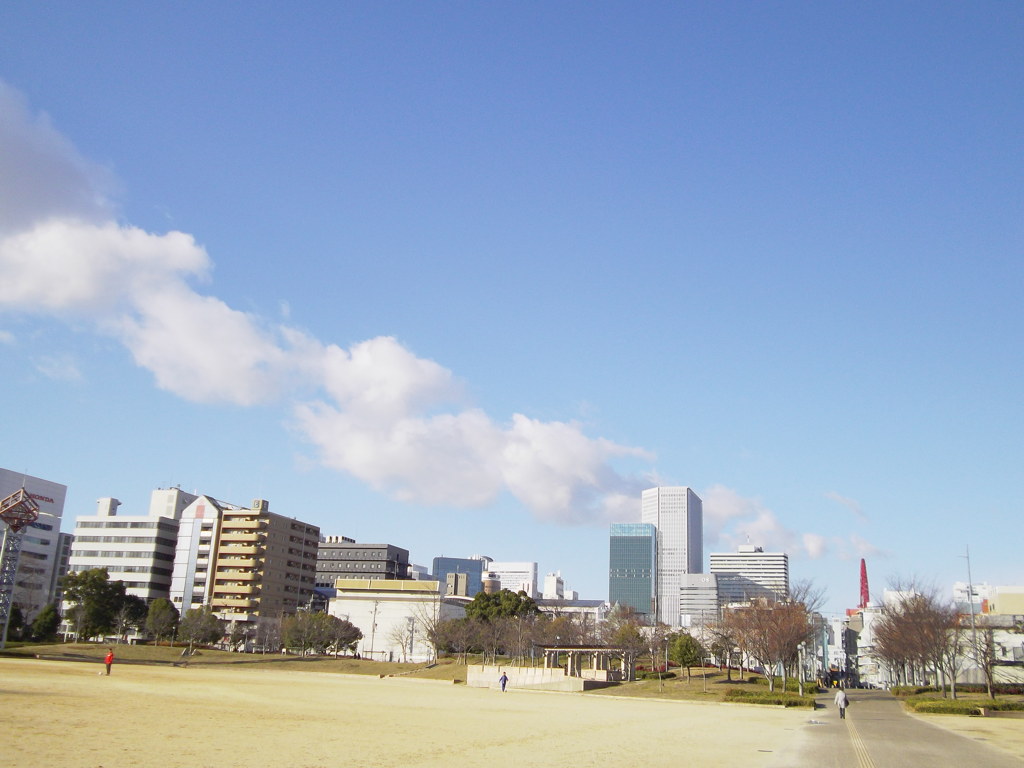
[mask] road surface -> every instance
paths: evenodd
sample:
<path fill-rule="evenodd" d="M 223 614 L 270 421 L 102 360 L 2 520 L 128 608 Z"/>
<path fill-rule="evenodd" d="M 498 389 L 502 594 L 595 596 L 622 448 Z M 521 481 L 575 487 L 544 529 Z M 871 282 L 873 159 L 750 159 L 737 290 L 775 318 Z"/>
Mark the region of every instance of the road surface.
<path fill-rule="evenodd" d="M 771 768 L 994 768 L 1022 768 L 1024 762 L 1002 751 L 906 714 L 898 700 L 885 691 L 850 690 L 846 720 L 841 720 L 833 702 L 834 693 L 818 697 L 819 706 L 797 733 L 790 745 L 776 755 Z"/>

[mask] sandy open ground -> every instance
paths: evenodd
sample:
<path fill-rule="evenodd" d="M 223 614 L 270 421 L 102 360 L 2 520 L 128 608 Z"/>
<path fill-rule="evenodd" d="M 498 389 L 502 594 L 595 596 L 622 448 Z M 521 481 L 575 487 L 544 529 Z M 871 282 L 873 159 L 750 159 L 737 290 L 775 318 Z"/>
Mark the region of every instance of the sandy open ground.
<path fill-rule="evenodd" d="M 13 766 L 191 768 L 283 766 L 287 768 L 395 766 L 470 766 L 505 767 L 642 765 L 763 766 L 808 718 L 810 712 L 734 705 L 655 701 L 513 691 L 507 693 L 432 682 L 260 668 L 174 668 L 121 664 L 110 677 L 97 675 L 101 664 L 48 661 L 0 659 L 0 700 L 8 732 L 0 741 L 0 765 Z"/>
<path fill-rule="evenodd" d="M 0 700 L 7 732 L 0 740 L 0 766 L 59 766 L 71 768 L 219 768 L 277 766 L 304 768 L 392 766 L 486 766 L 492 768 L 623 766 L 765 766 L 809 719 L 826 715 L 803 710 L 516 691 L 507 693 L 429 681 L 343 675 L 253 666 L 181 668 L 118 664 L 110 678 L 99 674 L 102 664 L 31 660 L 0 659 Z M 1024 721 L 927 715 L 932 722 L 1008 750 L 1024 759 Z"/>

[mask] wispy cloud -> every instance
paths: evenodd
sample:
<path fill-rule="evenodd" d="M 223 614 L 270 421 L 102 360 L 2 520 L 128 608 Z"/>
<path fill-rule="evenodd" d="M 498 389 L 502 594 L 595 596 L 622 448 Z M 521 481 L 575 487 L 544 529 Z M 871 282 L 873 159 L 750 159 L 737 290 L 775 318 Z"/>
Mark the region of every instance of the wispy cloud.
<path fill-rule="evenodd" d="M 42 356 L 33 361 L 35 367 L 43 375 L 53 380 L 75 382 L 82 380 L 82 375 L 75 361 L 68 356 Z"/>
<path fill-rule="evenodd" d="M 868 518 L 863 512 L 860 503 L 853 499 L 845 497 L 834 491 L 830 491 L 824 494 L 825 498 L 829 499 L 838 503 L 850 511 L 856 519 L 862 522 L 866 522 Z"/>
<path fill-rule="evenodd" d="M 793 556 L 820 559 L 831 555 L 841 559 L 881 555 L 881 551 L 859 535 L 828 536 L 812 531 L 795 531 L 784 525 L 776 513 L 757 497 L 747 497 L 723 485 L 714 485 L 701 492 L 705 516 L 704 523 L 705 546 L 728 551 L 739 545 L 748 543 L 763 547 L 767 551 L 783 551 Z"/>
<path fill-rule="evenodd" d="M 8 331 L 0 329 L 0 344 L 14 345 L 16 342 L 16 338 L 14 334 Z"/>
<path fill-rule="evenodd" d="M 115 338 L 129 350 L 136 364 L 151 372 L 158 387 L 191 401 L 249 406 L 264 403 L 287 403 L 293 415 L 293 425 L 324 465 L 350 474 L 395 497 L 416 502 L 468 506 L 484 506 L 508 492 L 541 518 L 568 523 L 619 520 L 631 513 L 643 481 L 615 469 L 621 459 L 651 459 L 642 449 L 587 436 L 579 423 L 536 420 L 519 413 L 498 421 L 469 403 L 456 376 L 442 365 L 416 355 L 393 337 L 376 337 L 345 348 L 313 337 L 299 328 L 267 321 L 192 287 L 209 283 L 213 261 L 191 235 L 181 232 L 151 233 L 119 222 L 106 193 L 108 174 L 84 159 L 43 117 L 32 114 L 19 94 L 0 82 L 0 285 L 0 310 L 90 321 L 97 332 Z M 282 319 L 288 320 L 291 312 L 282 304 Z"/>

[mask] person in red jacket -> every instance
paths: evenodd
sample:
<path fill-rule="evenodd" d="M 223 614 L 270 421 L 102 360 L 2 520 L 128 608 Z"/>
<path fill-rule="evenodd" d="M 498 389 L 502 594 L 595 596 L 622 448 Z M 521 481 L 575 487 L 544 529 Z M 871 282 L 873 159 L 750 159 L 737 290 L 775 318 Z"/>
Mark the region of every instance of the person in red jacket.
<path fill-rule="evenodd" d="M 114 653 L 112 648 L 108 648 L 108 651 L 104 659 L 104 662 L 106 666 L 106 673 L 109 677 L 111 671 L 111 667 L 114 660 Z"/>

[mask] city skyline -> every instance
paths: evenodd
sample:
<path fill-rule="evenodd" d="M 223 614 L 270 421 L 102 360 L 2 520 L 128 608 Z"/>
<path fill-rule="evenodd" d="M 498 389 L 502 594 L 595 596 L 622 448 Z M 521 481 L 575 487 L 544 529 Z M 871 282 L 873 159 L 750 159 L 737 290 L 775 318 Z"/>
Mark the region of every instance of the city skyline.
<path fill-rule="evenodd" d="M 1015 531 L 1024 408 L 1015 385 L 1024 372 L 1020 210 L 1023 10 L 1013 6 L 932 5 L 926 20 L 911 8 L 821 8 L 719 4 L 637 9 L 627 5 L 508 8 L 397 3 L 384 8 L 262 9 L 242 17 L 229 8 L 175 9 L 14 2 L 0 10 L 0 343 L 7 436 L 0 465 L 68 486 L 63 531 L 102 497 L 118 497 L 126 514 L 141 514 L 153 488 L 177 486 L 241 505 L 256 497 L 331 534 L 407 547 L 415 563 L 482 552 L 500 561 L 536 561 L 586 598 L 607 594 L 608 524 L 640 521 L 640 491 L 651 486 L 690 485 L 704 502 L 704 551 L 728 551 L 747 542 L 789 554 L 790 576 L 823 586 L 832 614 L 858 604 L 859 559 L 865 557 L 876 593 L 897 577 L 946 584 L 966 578 L 966 545 L 977 582 L 1022 583 Z"/>

